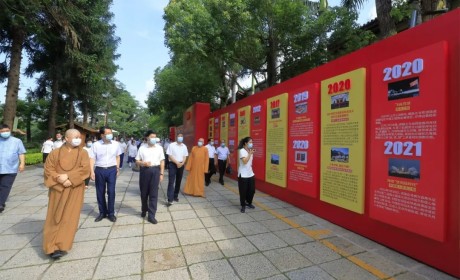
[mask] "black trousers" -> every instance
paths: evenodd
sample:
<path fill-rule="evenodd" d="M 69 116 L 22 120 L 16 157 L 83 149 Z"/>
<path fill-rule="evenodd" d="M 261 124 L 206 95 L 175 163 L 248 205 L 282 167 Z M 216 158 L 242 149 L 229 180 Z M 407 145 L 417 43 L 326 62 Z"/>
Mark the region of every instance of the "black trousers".
<path fill-rule="evenodd" d="M 42 159 L 43 163 L 45 163 L 47 158 L 49 154 L 50 153 L 43 153 L 43 155 Z"/>
<path fill-rule="evenodd" d="M 140 174 L 139 181 L 141 201 L 141 212 L 148 212 L 148 218 L 155 218 L 156 213 L 157 209 L 158 195 L 160 175 L 160 169 L 159 165 L 154 167 L 140 167 Z"/>
<path fill-rule="evenodd" d="M 172 203 L 173 199 L 177 199 L 180 189 L 183 173 L 184 169 L 184 165 L 180 168 L 178 168 L 176 164 L 171 161 L 169 164 L 168 179 L 169 179 L 168 184 L 168 192 L 167 190 L 168 201 Z"/>
<path fill-rule="evenodd" d="M 255 178 L 254 176 L 247 178 L 242 178 L 240 175 L 238 178 L 238 184 L 240 200 L 240 204 L 242 207 L 247 205 L 245 204 L 252 204 L 253 199 L 255 192 Z"/>
<path fill-rule="evenodd" d="M 219 158 L 218 162 L 219 174 L 219 182 L 222 183 L 223 183 L 223 176 L 224 176 L 227 164 L 227 160 L 220 160 Z"/>
<path fill-rule="evenodd" d="M 209 160 L 208 173 L 205 173 L 205 181 L 206 185 L 209 185 L 211 180 L 212 175 L 216 173 L 216 170 L 214 162 L 215 159 L 214 158 L 210 158 Z"/>
<path fill-rule="evenodd" d="M 4 207 L 7 199 L 9 195 L 13 184 L 17 175 L 16 173 L 11 173 L 13 174 L 0 174 L 0 207 Z"/>

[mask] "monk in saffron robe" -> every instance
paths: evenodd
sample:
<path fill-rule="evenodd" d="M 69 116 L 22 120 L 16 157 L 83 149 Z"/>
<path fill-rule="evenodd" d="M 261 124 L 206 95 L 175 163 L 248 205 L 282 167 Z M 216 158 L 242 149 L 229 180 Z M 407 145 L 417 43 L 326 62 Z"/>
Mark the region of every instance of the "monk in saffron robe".
<path fill-rule="evenodd" d="M 204 190 L 204 174 L 208 172 L 209 162 L 209 154 L 207 149 L 204 145 L 203 147 L 204 139 L 200 138 L 198 142 L 198 146 L 193 147 L 188 160 L 186 164 L 185 169 L 189 172 L 184 189 L 184 193 L 189 195 L 205 197 Z"/>
<path fill-rule="evenodd" d="M 66 143 L 59 148 L 52 151 L 47 157 L 44 168 L 44 185 L 49 188 L 49 201 L 47 215 L 43 232 L 43 249 L 52 259 L 57 259 L 63 256 L 72 246 L 79 222 L 80 214 L 84 198 L 85 186 L 85 179 L 89 177 L 90 173 L 90 165 L 88 153 L 80 147 L 81 142 L 80 133 L 77 129 L 68 129 L 65 134 Z"/>

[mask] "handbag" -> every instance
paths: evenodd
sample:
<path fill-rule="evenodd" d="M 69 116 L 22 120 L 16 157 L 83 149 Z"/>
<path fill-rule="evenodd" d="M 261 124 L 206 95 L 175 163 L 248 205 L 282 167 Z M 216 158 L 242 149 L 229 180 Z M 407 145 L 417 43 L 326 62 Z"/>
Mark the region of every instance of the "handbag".
<path fill-rule="evenodd" d="M 233 173 L 233 170 L 230 164 L 228 164 L 226 169 L 226 173 L 230 175 Z"/>

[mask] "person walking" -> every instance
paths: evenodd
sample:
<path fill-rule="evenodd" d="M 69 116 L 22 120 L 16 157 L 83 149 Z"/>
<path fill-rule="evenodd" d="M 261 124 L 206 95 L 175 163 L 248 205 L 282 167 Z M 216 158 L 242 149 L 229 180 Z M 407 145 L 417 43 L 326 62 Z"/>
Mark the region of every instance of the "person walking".
<path fill-rule="evenodd" d="M 124 155 L 127 153 L 127 145 L 124 139 L 122 137 L 120 140 L 120 145 L 122 152 L 122 154 L 120 156 L 120 163 L 119 167 L 120 169 L 123 168 Z"/>
<path fill-rule="evenodd" d="M 70 129 L 65 132 L 65 144 L 58 149 L 53 150 L 48 157 L 44 167 L 44 184 L 49 190 L 48 196 L 49 200 L 47 213 L 43 231 L 43 248 L 44 252 L 54 259 L 58 259 L 71 249 L 79 223 L 81 209 L 84 201 L 85 184 L 84 180 L 90 176 L 90 165 L 88 153 L 84 151 L 80 148 L 81 140 L 81 136 L 79 131 L 75 129 Z"/>
<path fill-rule="evenodd" d="M 211 138 L 209 138 L 206 147 L 208 151 L 209 161 L 208 167 L 208 171 L 205 175 L 205 185 L 208 186 L 210 185 L 212 175 L 216 173 L 216 167 L 218 163 L 216 151 L 216 149 L 214 146 L 214 140 Z"/>
<path fill-rule="evenodd" d="M 167 154 L 169 158 L 168 186 L 167 195 L 167 206 L 171 206 L 173 203 L 173 201 L 178 202 L 179 200 L 178 196 L 183 175 L 184 165 L 188 156 L 188 151 L 186 146 L 183 142 L 183 134 L 179 133 L 177 137 L 177 141 L 172 143 L 168 147 Z"/>
<path fill-rule="evenodd" d="M 90 153 L 91 180 L 95 180 L 97 198 L 99 210 L 99 215 L 95 220 L 96 223 L 107 217 L 112 222 L 116 221 L 114 206 L 115 202 L 115 188 L 117 176 L 119 175 L 119 171 L 120 155 L 122 152 L 119 142 L 113 140 L 112 128 L 108 127 L 101 127 L 99 131 L 101 135 L 101 139 L 93 144 Z M 106 191 L 108 197 L 106 202 Z"/>
<path fill-rule="evenodd" d="M 201 137 L 198 141 L 197 146 L 194 146 L 191 151 L 190 156 L 186 164 L 185 168 L 189 173 L 185 185 L 184 190 L 184 194 L 188 194 L 188 195 L 205 197 L 204 186 L 204 178 L 203 174 L 208 173 L 209 157 L 208 149 L 203 145 L 205 140 Z"/>
<path fill-rule="evenodd" d="M 84 150 L 88 153 L 88 157 L 92 146 L 92 142 L 93 142 L 89 137 L 86 141 L 86 145 L 83 147 L 83 151 Z M 85 189 L 88 189 L 89 188 L 90 174 L 85 180 Z"/>
<path fill-rule="evenodd" d="M 9 126 L 3 123 L 0 128 L 0 213 L 2 213 L 6 206 L 6 200 L 7 200 L 16 177 L 18 172 L 23 172 L 25 168 L 25 155 L 26 151 L 24 147 L 23 142 L 19 139 L 15 137 L 11 136 L 11 131 Z"/>
<path fill-rule="evenodd" d="M 216 150 L 218 160 L 219 176 L 219 183 L 224 186 L 224 182 L 223 178 L 228 164 L 230 164 L 230 152 L 228 148 L 227 146 L 226 148 L 225 140 L 223 139 L 222 138 L 220 146 Z"/>
<path fill-rule="evenodd" d="M 168 148 L 170 144 L 170 142 L 169 138 L 166 138 L 164 142 L 163 149 L 164 147 L 165 159 L 165 170 L 168 170 L 169 168 L 169 159 L 166 153 Z"/>
<path fill-rule="evenodd" d="M 43 143 L 41 151 L 43 155 L 42 162 L 45 163 L 46 159 L 49 154 L 53 149 L 53 146 L 54 144 L 52 140 L 53 139 L 51 136 Z"/>
<path fill-rule="evenodd" d="M 165 158 L 163 149 L 157 142 L 156 134 L 153 131 L 149 130 L 145 136 L 148 140 L 147 145 L 140 147 L 136 157 L 136 164 L 140 166 L 139 184 L 141 197 L 141 217 L 145 217 L 148 211 L 148 221 L 153 224 L 157 224 L 157 221 L 155 217 L 157 209 L 159 182 L 163 181 L 164 175 L 164 160 Z"/>
<path fill-rule="evenodd" d="M 135 163 L 135 158 L 137 154 L 138 150 L 136 142 L 136 140 L 132 139 L 128 143 L 127 153 L 128 155 L 128 163 L 129 167 L 132 167 L 132 163 Z"/>
<path fill-rule="evenodd" d="M 253 155 L 255 151 L 253 148 L 253 143 L 252 138 L 246 137 L 241 139 L 238 147 L 239 151 L 238 182 L 239 195 L 240 197 L 241 213 L 245 213 L 246 206 L 249 208 L 253 209 L 255 208 L 252 203 L 255 192 L 255 176 L 252 167 Z"/>
<path fill-rule="evenodd" d="M 53 150 L 56 149 L 60 148 L 64 143 L 62 139 L 62 135 L 59 131 L 56 135 L 56 139 L 53 143 Z"/>

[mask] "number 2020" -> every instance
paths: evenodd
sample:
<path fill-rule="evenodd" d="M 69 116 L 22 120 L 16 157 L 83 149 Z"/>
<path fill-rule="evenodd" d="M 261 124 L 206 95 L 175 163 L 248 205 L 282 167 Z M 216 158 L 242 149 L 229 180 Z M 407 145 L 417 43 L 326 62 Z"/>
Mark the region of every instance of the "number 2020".
<path fill-rule="evenodd" d="M 411 62 L 405 62 L 401 65 L 398 64 L 391 67 L 384 68 L 383 72 L 384 76 L 383 82 L 384 81 L 389 81 L 393 79 L 397 79 L 401 77 L 404 77 L 409 76 L 413 74 L 418 74 L 422 72 L 424 68 L 424 62 L 422 58 L 418 58 Z"/>
<path fill-rule="evenodd" d="M 397 141 L 395 142 L 387 141 L 384 143 L 385 149 L 384 154 L 391 155 L 391 154 L 398 155 L 412 156 L 414 155 L 414 151 L 413 151 L 415 148 L 415 156 L 421 156 L 422 154 L 422 143 L 420 142 L 412 143 L 414 142 L 401 142 Z"/>

